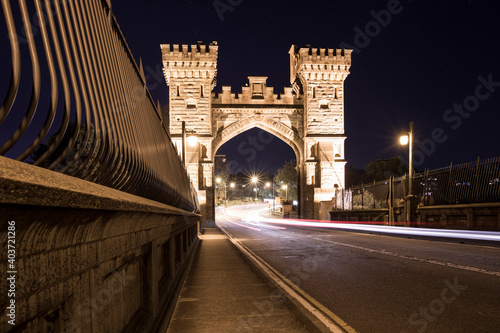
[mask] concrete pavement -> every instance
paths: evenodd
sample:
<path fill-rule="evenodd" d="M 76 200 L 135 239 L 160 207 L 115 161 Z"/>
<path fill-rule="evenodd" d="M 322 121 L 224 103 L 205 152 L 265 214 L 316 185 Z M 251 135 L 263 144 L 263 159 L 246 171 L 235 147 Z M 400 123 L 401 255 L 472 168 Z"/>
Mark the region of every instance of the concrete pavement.
<path fill-rule="evenodd" d="M 167 333 L 206 332 L 267 332 L 309 332 L 304 325 L 284 303 L 280 293 L 261 273 L 257 271 L 218 228 L 206 228 L 204 234 L 200 237 L 201 241 L 177 303 Z"/>

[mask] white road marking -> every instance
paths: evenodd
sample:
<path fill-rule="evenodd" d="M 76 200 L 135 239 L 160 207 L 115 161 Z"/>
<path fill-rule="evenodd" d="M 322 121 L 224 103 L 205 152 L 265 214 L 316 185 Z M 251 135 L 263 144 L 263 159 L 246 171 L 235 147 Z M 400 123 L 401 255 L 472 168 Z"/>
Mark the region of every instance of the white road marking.
<path fill-rule="evenodd" d="M 372 253 L 376 253 L 395 257 L 420 262 L 433 264 L 465 270 L 470 271 L 491 275 L 500 277 L 500 272 L 487 270 L 475 267 L 473 267 L 447 262 L 430 259 L 420 258 L 392 252 L 389 251 L 372 249 L 356 245 L 338 242 L 317 237 L 312 236 L 302 235 L 295 233 L 299 237 L 313 239 L 342 246 L 353 248 L 365 251 Z"/>

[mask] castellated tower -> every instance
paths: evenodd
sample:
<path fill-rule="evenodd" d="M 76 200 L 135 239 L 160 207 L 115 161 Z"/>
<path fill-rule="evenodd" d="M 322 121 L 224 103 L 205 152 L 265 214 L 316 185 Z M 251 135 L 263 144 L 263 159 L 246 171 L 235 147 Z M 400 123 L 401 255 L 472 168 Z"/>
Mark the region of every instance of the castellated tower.
<path fill-rule="evenodd" d="M 314 188 L 314 200 L 316 205 L 323 201 L 330 201 L 335 195 L 336 190 L 345 187 L 345 169 L 344 142 L 346 138 L 344 131 L 344 81 L 349 74 L 352 50 L 305 48 L 299 48 L 293 45 L 290 50 L 290 66 L 291 84 L 296 93 L 304 96 L 304 144 L 306 185 L 311 192 Z M 321 211 L 321 207 L 315 207 L 314 211 Z"/>
<path fill-rule="evenodd" d="M 186 129 L 188 133 L 193 133 L 197 135 L 207 135 L 212 136 L 210 123 L 211 113 L 211 91 L 216 86 L 217 65 L 218 47 L 216 41 L 208 45 L 204 44 L 191 45 L 191 48 L 187 45 L 180 45 L 161 44 L 163 69 L 167 84 L 170 89 L 170 94 L 169 98 L 170 106 L 170 132 L 173 136 L 182 134 L 181 122 L 186 121 Z"/>
<path fill-rule="evenodd" d="M 217 42 L 208 44 L 180 45 L 161 44 L 163 68 L 166 81 L 169 88 L 169 130 L 173 141 L 177 148 L 180 155 L 182 155 L 182 123 L 185 123 L 188 141 L 186 145 L 185 156 L 186 167 L 192 182 L 198 193 L 202 213 L 208 220 L 213 219 L 212 214 L 213 207 L 207 210 L 206 203 L 213 201 L 213 183 L 212 179 L 213 171 L 213 162 L 211 158 L 212 127 L 211 92 L 216 85 L 218 48 Z"/>

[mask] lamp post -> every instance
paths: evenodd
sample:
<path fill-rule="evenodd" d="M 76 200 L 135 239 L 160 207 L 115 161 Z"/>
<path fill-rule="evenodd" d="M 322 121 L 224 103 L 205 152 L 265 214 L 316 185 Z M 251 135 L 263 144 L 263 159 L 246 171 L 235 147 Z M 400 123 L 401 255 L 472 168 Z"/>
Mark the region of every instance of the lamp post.
<path fill-rule="evenodd" d="M 410 209 L 411 203 L 410 201 L 413 195 L 413 179 L 414 175 L 413 166 L 413 147 L 414 141 L 413 134 L 414 122 L 409 122 L 409 131 L 400 137 L 400 143 L 403 145 L 409 145 L 409 173 L 408 196 L 408 206 L 406 210 L 407 214 L 406 213 L 406 218 L 407 222 L 410 222 L 411 216 Z"/>
<path fill-rule="evenodd" d="M 282 189 L 285 190 L 286 194 L 286 200 L 285 198 L 286 202 L 288 200 L 287 197 L 287 188 L 288 188 L 287 184 L 283 184 L 285 185 L 282 185 Z"/>
<path fill-rule="evenodd" d="M 275 197 L 274 184 L 274 180 L 272 183 L 272 192 L 273 206 L 273 213 L 275 210 Z M 270 181 L 269 183 L 268 181 L 266 184 L 266 187 L 270 187 L 271 185 Z"/>
<path fill-rule="evenodd" d="M 235 186 L 235 183 L 233 182 L 230 183 L 230 188 L 234 190 Z M 227 207 L 228 199 L 227 197 L 226 205 Z"/>
<path fill-rule="evenodd" d="M 251 182 L 254 184 L 255 200 L 256 202 L 257 200 L 257 189 L 256 185 L 257 187 L 258 178 L 254 176 L 251 178 Z"/>

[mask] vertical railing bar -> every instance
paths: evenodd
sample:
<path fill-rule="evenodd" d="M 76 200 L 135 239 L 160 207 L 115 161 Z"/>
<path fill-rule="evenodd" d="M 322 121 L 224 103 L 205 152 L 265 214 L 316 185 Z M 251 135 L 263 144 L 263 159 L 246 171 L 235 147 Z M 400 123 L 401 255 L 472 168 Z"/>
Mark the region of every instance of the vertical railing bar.
<path fill-rule="evenodd" d="M 466 199 L 467 203 L 469 203 L 473 202 L 474 198 L 473 188 L 474 186 L 474 178 L 475 174 L 474 170 L 477 169 L 477 166 L 472 163 L 471 164 L 468 170 L 468 182 Z"/>
<path fill-rule="evenodd" d="M 18 38 L 10 3 L 10 0 L 2 0 L 2 5 L 11 48 L 12 71 L 8 90 L 3 103 L 0 109 L 0 126 L 8 115 L 16 98 L 19 88 L 21 73 L 21 58 Z"/>
<path fill-rule="evenodd" d="M 492 201 L 496 201 L 500 198 L 496 197 L 495 194 L 494 189 L 499 187 L 499 182 L 496 180 L 498 179 L 500 175 L 499 168 L 499 163 L 500 158 L 492 158 L 491 165 L 489 166 L 492 171 L 491 174 L 490 178 L 492 182 L 491 187 L 488 180 L 488 185 L 487 198 Z M 497 196 L 500 194 L 500 193 L 497 193 Z"/>
<path fill-rule="evenodd" d="M 134 111 L 131 107 L 130 98 L 125 96 L 125 92 L 122 93 L 124 97 L 123 102 L 126 112 L 125 122 L 127 136 L 130 142 L 129 147 L 131 157 L 130 176 L 131 179 L 138 179 L 143 172 L 138 163 L 139 158 L 137 148 L 135 144 L 137 141 L 136 133 L 133 129 L 133 127 L 136 122 L 132 120 Z M 109 20 L 110 30 L 112 38 L 112 44 L 113 50 L 116 60 L 121 64 L 123 68 L 130 70 L 126 64 L 125 59 L 128 53 L 126 52 L 118 52 L 117 48 L 122 44 L 118 36 L 117 29 L 114 24 L 113 18 L 110 12 Z M 123 71 L 120 71 L 118 77 L 123 88 L 128 87 L 128 91 L 133 91 L 128 81 L 125 77 Z M 136 185 L 134 189 L 138 192 L 142 192 L 142 190 L 146 185 L 143 181 Z M 133 182 L 129 181 L 127 183 L 120 185 L 123 188 L 130 189 L 134 187 Z"/>
<path fill-rule="evenodd" d="M 28 127 L 32 120 L 36 111 L 39 100 L 41 84 L 41 78 L 39 61 L 31 25 L 27 7 L 25 0 L 19 0 L 19 4 L 21 12 L 23 24 L 25 29 L 32 66 L 32 72 L 33 82 L 32 91 L 28 108 L 24 118 L 23 119 L 15 132 L 0 148 L 0 155 L 2 155 L 10 149 L 22 136 Z"/>
<path fill-rule="evenodd" d="M 75 127 L 73 134 L 68 143 L 67 146 L 60 156 L 47 168 L 54 169 L 56 165 L 60 163 L 66 158 L 73 148 L 76 143 L 78 137 L 81 129 L 82 109 L 81 100 L 78 88 L 75 72 L 73 65 L 73 61 L 69 47 L 67 34 L 65 33 L 67 28 L 70 33 L 70 27 L 66 28 L 64 24 L 61 9 L 58 1 L 55 1 L 55 5 L 58 23 L 60 28 L 60 33 L 66 59 L 67 66 L 69 73 L 74 94 L 75 103 L 76 107 L 75 112 Z M 67 99 L 70 100 L 69 89 Z M 68 107 L 68 116 L 71 109 Z M 67 104 L 69 104 L 68 100 Z"/>
<path fill-rule="evenodd" d="M 465 163 L 467 164 L 463 164 L 459 170 L 460 181 L 461 185 L 457 190 L 457 198 L 456 202 L 458 203 L 462 203 L 466 201 L 467 195 L 467 186 L 468 186 L 470 165 L 469 163 Z"/>
<path fill-rule="evenodd" d="M 451 195 L 452 189 L 452 177 L 453 163 L 450 163 L 448 174 L 449 181 L 448 184 L 448 190 L 446 198 L 447 202 L 450 203 L 452 202 L 452 193 Z"/>
<path fill-rule="evenodd" d="M 107 46 L 109 60 L 112 64 L 114 70 L 111 71 L 115 99 L 116 103 L 113 103 L 113 112 L 118 112 L 118 118 L 123 138 L 123 144 L 124 158 L 127 161 L 122 165 L 126 168 L 118 183 L 116 183 L 116 189 L 123 189 L 124 185 L 128 183 L 130 178 L 134 178 L 135 171 L 131 167 L 133 163 L 134 157 L 131 150 L 132 143 L 131 138 L 126 128 L 129 127 L 129 111 L 126 107 L 126 104 L 123 97 L 125 93 L 123 89 L 123 83 L 119 74 L 120 72 L 120 68 L 115 50 L 115 43 L 113 37 L 113 29 L 109 23 L 109 16 L 111 15 L 111 11 L 109 11 L 108 15 L 103 22 L 107 23 L 102 25 L 107 28 L 102 30 L 105 38 Z"/>
<path fill-rule="evenodd" d="M 482 186 L 481 185 L 480 191 L 478 195 L 483 201 L 491 200 L 490 193 L 494 185 L 493 186 L 494 182 L 490 187 L 490 180 L 491 182 L 494 178 L 493 169 L 495 159 L 493 157 L 481 162 L 483 173 L 482 171 L 482 176 L 480 181 Z M 490 174 L 490 170 L 492 170 L 491 172 Z"/>
<path fill-rule="evenodd" d="M 480 180 L 483 185 L 481 189 L 482 193 L 478 193 L 478 197 L 485 200 L 485 201 L 490 199 L 489 196 L 491 186 L 489 185 L 493 175 L 493 169 L 491 168 L 493 164 L 494 158 L 489 158 L 481 162 L 481 164 L 482 176 Z"/>
<path fill-rule="evenodd" d="M 79 1 L 80 6 L 76 6 L 80 13 L 83 23 L 85 40 L 85 44 L 89 54 L 88 58 L 90 71 L 92 79 L 93 89 L 96 95 L 97 104 L 97 113 L 102 125 L 101 132 L 103 148 L 99 150 L 99 153 L 96 159 L 98 167 L 88 180 L 95 182 L 102 183 L 104 180 L 104 173 L 108 167 L 113 154 L 114 154 L 113 146 L 111 144 L 109 121 L 104 116 L 105 103 L 102 89 L 101 88 L 101 80 L 98 69 L 94 47 L 91 47 L 96 44 L 93 39 L 90 24 L 88 20 L 89 15 L 86 6 L 85 7 L 87 1 Z"/>
<path fill-rule="evenodd" d="M 130 147 L 133 158 L 133 168 L 135 177 L 138 179 L 144 174 L 140 161 L 140 156 L 138 151 L 137 146 L 138 141 L 137 132 L 133 130 L 136 123 L 137 123 L 136 119 L 133 119 L 134 115 L 134 111 L 131 104 L 130 95 L 126 96 L 125 91 L 133 91 L 133 88 L 127 74 L 130 69 L 127 65 L 126 60 L 126 54 L 123 52 L 118 52 L 117 48 L 120 47 L 120 42 L 118 38 L 114 35 L 113 49 L 122 68 L 127 69 L 119 72 L 119 77 L 122 83 L 124 90 L 123 94 L 124 98 L 124 103 L 126 107 L 127 112 L 132 133 L 132 138 Z M 133 182 L 129 182 L 125 188 L 129 190 L 133 187 Z M 140 183 L 138 191 L 141 192 L 141 190 L 145 185 L 142 181 Z"/>
<path fill-rule="evenodd" d="M 51 87 L 51 96 L 48 114 L 47 114 L 44 125 L 38 134 L 37 137 L 23 153 L 17 157 L 17 160 L 23 161 L 35 150 L 44 139 L 51 128 L 57 112 L 58 96 L 58 82 L 55 64 L 51 50 L 49 36 L 45 22 L 41 0 L 35 0 L 35 6 L 36 8 L 39 26 L 41 32 L 44 48 L 50 75 Z M 35 161 L 34 160 L 34 165 L 40 165 L 49 155 L 47 150 L 44 154 Z M 46 10 L 50 12 L 50 9 Z"/>
<path fill-rule="evenodd" d="M 142 157 L 138 148 L 139 145 L 141 145 L 140 137 L 141 133 L 136 130 L 133 131 L 135 137 L 133 143 L 131 147 L 136 157 L 135 162 L 135 166 L 138 171 L 138 179 L 141 179 L 139 188 L 135 188 L 138 193 L 142 193 L 143 189 L 147 188 L 148 185 L 146 181 L 142 181 L 141 177 L 142 178 L 146 176 L 146 169 L 144 166 Z M 120 75 L 129 92 L 133 92 L 135 88 L 133 81 L 129 74 L 131 70 L 130 66 L 127 66 L 127 61 L 129 60 L 126 53 L 120 51 L 120 61 L 123 66 L 126 70 L 121 72 Z M 136 111 L 135 109 L 136 105 L 135 100 L 132 100 L 132 97 L 135 97 L 135 94 L 126 96 L 125 101 L 126 101 L 128 113 L 133 127 L 135 129 L 139 121 L 135 119 Z M 133 184 L 131 181 L 127 186 L 127 188 L 133 188 Z M 120 44 L 119 39 L 114 42 Z M 120 47 L 120 45 L 115 45 L 115 51 L 116 47 Z"/>
<path fill-rule="evenodd" d="M 93 122 L 93 138 L 92 145 L 85 160 L 73 173 L 74 176 L 78 175 L 83 169 L 83 172 L 80 178 L 87 179 L 93 176 L 99 163 L 99 157 L 106 148 L 103 139 L 102 124 L 97 110 L 99 109 L 99 103 L 95 83 L 94 73 L 89 69 L 91 68 L 89 48 L 87 44 L 87 40 L 84 35 L 85 31 L 82 14 L 76 0 L 70 0 L 69 3 L 70 10 L 75 26 L 75 32 L 77 37 L 78 47 L 82 56 L 81 61 L 85 78 L 86 87 L 90 100 Z M 87 127 L 87 131 L 91 132 L 91 127 Z M 84 170 L 85 166 L 88 169 Z"/>
<path fill-rule="evenodd" d="M 494 199 L 495 201 L 500 200 L 500 157 L 497 157 L 495 160 L 494 165 L 493 167 L 495 171 L 493 176 L 494 182 L 494 187 L 493 185 L 491 189 L 492 193 L 496 188 L 496 196 L 494 196 Z"/>
<path fill-rule="evenodd" d="M 477 169 L 477 164 L 473 162 L 471 162 L 469 167 L 468 170 L 468 182 L 466 199 L 465 199 L 467 203 L 469 203 L 473 202 L 474 198 L 474 191 L 473 193 L 474 183 L 475 169 Z"/>
<path fill-rule="evenodd" d="M 460 201 L 460 193 L 463 188 L 464 185 L 463 184 L 465 168 L 464 169 L 463 164 L 459 165 L 457 165 L 457 168 L 455 174 L 456 176 L 454 177 L 458 180 L 456 181 L 461 183 L 460 187 L 456 186 L 455 187 L 455 203 L 459 203 Z"/>
<path fill-rule="evenodd" d="M 115 173 L 116 162 L 120 163 L 120 158 L 119 139 L 114 118 L 112 113 L 110 104 L 109 83 L 106 66 L 104 60 L 104 49 L 97 25 L 97 15 L 92 5 L 96 3 L 93 1 L 84 1 L 89 15 L 89 20 L 92 32 L 93 42 L 95 49 L 96 61 L 98 65 L 98 71 L 100 80 L 98 82 L 103 98 L 104 110 L 103 110 L 108 126 L 109 134 L 111 138 L 110 142 L 110 146 L 112 149 L 112 155 L 107 164 L 103 164 L 102 185 L 113 187 L 112 186 Z"/>
<path fill-rule="evenodd" d="M 64 63 L 54 20 L 50 4 L 50 0 L 45 0 L 46 11 L 55 52 L 64 95 L 64 108 L 62 124 L 57 133 L 54 142 L 48 146 L 47 150 L 33 165 L 40 165 L 52 155 L 58 147 L 62 140 L 67 130 L 70 118 L 71 104 L 70 91 Z M 58 99 L 56 99 L 54 107 L 54 115 L 49 125 L 47 122 L 43 129 L 44 135 L 39 138 L 43 139 L 51 126 L 52 126 L 57 110 Z M 31 153 L 29 150 L 24 153 L 27 154 L 23 159 L 27 157 Z M 34 150 L 37 146 L 30 148 Z"/>
<path fill-rule="evenodd" d="M 464 167 L 464 180 L 461 182 L 464 184 L 460 200 L 460 203 L 469 203 L 470 184 L 473 171 L 473 163 L 467 163 L 467 167 Z"/>
<path fill-rule="evenodd" d="M 154 176 L 152 172 L 148 167 L 148 157 L 145 153 L 144 147 L 148 147 L 149 143 L 148 138 L 149 131 L 145 126 L 144 122 L 138 121 L 142 114 L 143 114 L 141 106 L 138 100 L 137 102 L 133 103 L 133 113 L 138 120 L 134 122 L 139 141 L 137 147 L 139 154 L 140 152 L 142 166 L 145 171 L 144 176 L 145 179 L 143 191 L 152 191 L 155 186 L 155 180 Z M 140 73 L 133 67 L 129 67 L 129 71 L 128 74 L 131 81 L 133 90 L 138 88 L 139 86 L 144 89 L 141 78 Z M 135 63 L 134 59 L 131 59 L 129 53 L 124 57 L 128 58 L 125 60 L 131 63 Z M 139 85 L 135 84 L 139 81 Z"/>
<path fill-rule="evenodd" d="M 126 141 L 123 134 L 119 112 L 115 107 L 116 103 L 115 102 L 118 98 L 115 87 L 116 80 L 113 76 L 111 69 L 112 68 L 111 59 L 109 52 L 109 43 L 104 32 L 102 20 L 105 8 L 101 7 L 97 9 L 94 1 L 90 5 L 93 11 L 93 15 L 95 18 L 95 27 L 98 39 L 102 48 L 102 61 L 104 65 L 103 69 L 103 73 L 108 84 L 105 85 L 110 105 L 109 114 L 112 120 L 113 132 L 116 132 L 117 140 L 116 144 L 119 158 L 119 162 L 118 166 L 114 166 L 114 172 L 111 176 L 112 181 L 110 186 L 115 188 L 126 176 L 126 167 L 128 163 L 128 156 L 126 152 Z"/>
<path fill-rule="evenodd" d="M 79 53 L 75 41 L 75 32 L 73 29 L 73 23 L 76 27 L 74 15 L 72 21 L 68 9 L 68 1 L 63 1 L 63 9 L 67 27 L 68 27 L 68 34 L 70 37 L 71 49 L 73 53 L 74 64 L 76 69 L 78 81 L 79 84 L 85 111 L 85 132 L 79 149 L 75 153 L 71 161 L 66 164 L 60 172 L 64 173 L 72 167 L 79 167 L 76 165 L 81 155 L 83 158 L 83 154 L 89 142 L 91 133 L 91 118 L 89 101 L 86 92 L 84 79 L 79 57 Z"/>

